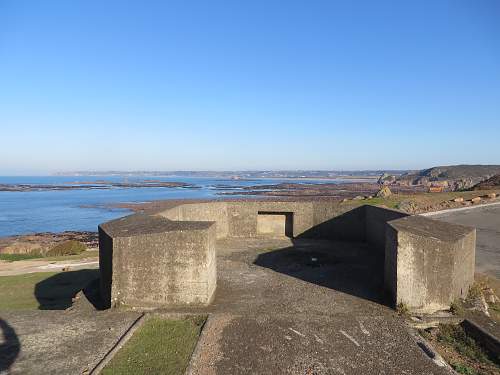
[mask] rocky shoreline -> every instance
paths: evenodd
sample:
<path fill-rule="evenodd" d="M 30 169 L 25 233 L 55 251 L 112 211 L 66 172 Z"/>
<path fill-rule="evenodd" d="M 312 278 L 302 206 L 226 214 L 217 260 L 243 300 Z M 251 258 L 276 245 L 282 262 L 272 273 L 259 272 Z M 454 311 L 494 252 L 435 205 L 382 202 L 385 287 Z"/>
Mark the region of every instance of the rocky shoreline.
<path fill-rule="evenodd" d="M 352 198 L 359 195 L 374 195 L 380 190 L 380 185 L 372 182 L 360 182 L 358 183 L 344 183 L 340 184 L 328 183 L 310 184 L 312 183 L 285 183 L 266 185 L 260 185 L 244 187 L 238 191 L 224 192 L 218 193 L 218 195 L 227 196 L 239 195 L 252 196 L 283 197 L 325 197 L 342 199 L 347 198 Z M 424 186 L 396 186 L 393 191 L 397 193 L 403 193 L 407 194 L 420 193 L 425 191 Z"/>
<path fill-rule="evenodd" d="M 17 235 L 4 237 L 0 237 L 0 254 L 44 254 L 59 244 L 69 241 L 77 241 L 85 245 L 87 250 L 96 249 L 98 248 L 98 232 L 82 231 L 65 231 L 67 232 L 57 233 L 48 232 L 23 235 Z"/>
<path fill-rule="evenodd" d="M 195 189 L 200 187 L 196 185 L 183 182 L 168 182 L 152 180 L 144 180 L 146 181 L 134 182 L 114 182 L 110 181 L 76 182 L 69 184 L 0 184 L 0 191 L 16 192 L 39 191 L 91 190 L 98 189 L 103 190 L 117 188 L 184 188 Z"/>

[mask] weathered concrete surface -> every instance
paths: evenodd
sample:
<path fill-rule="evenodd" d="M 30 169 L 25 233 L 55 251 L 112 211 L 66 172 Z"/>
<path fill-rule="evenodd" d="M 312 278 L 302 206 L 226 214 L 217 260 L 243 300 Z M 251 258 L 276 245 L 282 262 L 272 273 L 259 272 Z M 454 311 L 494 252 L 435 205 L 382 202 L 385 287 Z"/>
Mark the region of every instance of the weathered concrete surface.
<path fill-rule="evenodd" d="M 500 206 L 491 206 L 489 207 L 479 207 L 466 210 L 443 213 L 438 213 L 434 215 L 430 216 L 430 218 L 444 221 L 452 223 L 470 226 L 477 228 L 476 251 L 476 272 L 485 273 L 500 279 Z"/>
<path fill-rule="evenodd" d="M 285 213 L 287 212 L 276 213 L 264 211 L 265 212 L 259 211 L 257 218 L 257 235 L 266 235 L 278 237 L 293 236 L 293 213 Z"/>
<path fill-rule="evenodd" d="M 229 230 L 227 204 L 226 202 L 208 202 L 206 203 L 191 203 L 180 205 L 165 211 L 161 215 L 171 220 L 178 221 L 210 221 L 216 223 L 217 238 L 223 238 L 228 236 Z"/>
<path fill-rule="evenodd" d="M 260 235 L 258 228 L 258 220 L 259 212 L 287 213 L 293 216 L 293 237 L 304 236 L 326 236 L 357 240 L 364 235 L 364 209 L 360 208 L 342 217 L 342 215 L 351 211 L 354 206 L 334 201 L 322 202 L 290 201 L 247 201 L 243 202 L 208 202 L 184 204 L 158 212 L 158 214 L 171 220 L 190 221 L 214 221 L 217 228 L 217 238 L 234 237 L 255 237 Z"/>
<path fill-rule="evenodd" d="M 458 298 L 465 298 L 474 280 L 475 238 L 475 229 L 471 228 L 428 219 L 420 216 L 409 216 L 389 222 L 386 234 L 385 273 L 385 287 L 390 294 L 394 305 L 402 303 L 413 311 L 430 312 L 449 308 L 450 304 Z"/>
<path fill-rule="evenodd" d="M 211 302 L 216 285 L 215 226 L 212 222 L 173 222 L 162 217 L 137 214 L 102 224 L 99 228 L 101 284 L 101 292 L 106 306 L 157 307 L 173 305 L 207 304 Z"/>
<path fill-rule="evenodd" d="M 385 252 L 386 236 L 386 232 L 387 224 L 389 221 L 409 216 L 408 214 L 400 211 L 383 208 L 369 205 L 364 206 L 365 212 L 365 231 L 366 241 L 374 248 L 383 253 Z"/>
<path fill-rule="evenodd" d="M 30 311 L 0 312 L 1 329 L 5 335 L 5 328 L 4 324 L 8 325 L 11 335 L 7 341 L 0 333 L 0 346 L 11 344 L 11 353 L 16 353 L 15 358 L 8 358 L 3 351 L 0 357 L 0 374 L 22 375 L 59 374 L 82 374 L 87 373 L 93 368 L 139 316 L 137 312 L 93 312 L 57 311 Z M 12 346 L 18 346 L 19 352 L 13 350 Z"/>
<path fill-rule="evenodd" d="M 218 242 L 218 287 L 214 303 L 206 308 L 189 310 L 211 313 L 192 363 L 190 375 L 298 374 L 450 374 L 447 370 L 436 366 L 423 352 L 409 334 L 403 321 L 390 309 L 374 301 L 380 301 L 383 279 L 382 264 L 379 254 L 362 243 L 334 242 L 308 239 L 288 240 L 254 238 L 250 239 L 229 239 Z M 318 258 L 320 265 L 315 265 L 311 258 Z"/>

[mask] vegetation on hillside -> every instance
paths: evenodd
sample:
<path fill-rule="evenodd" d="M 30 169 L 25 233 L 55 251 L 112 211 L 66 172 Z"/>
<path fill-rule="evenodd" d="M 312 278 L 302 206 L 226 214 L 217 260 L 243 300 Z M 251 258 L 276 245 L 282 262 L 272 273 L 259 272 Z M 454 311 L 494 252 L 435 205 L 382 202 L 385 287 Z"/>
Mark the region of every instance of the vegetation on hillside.
<path fill-rule="evenodd" d="M 48 251 L 45 255 L 48 256 L 58 256 L 73 255 L 77 255 L 81 253 L 86 250 L 86 246 L 82 243 L 78 241 L 74 240 L 70 240 L 59 244 L 54 247 Z"/>

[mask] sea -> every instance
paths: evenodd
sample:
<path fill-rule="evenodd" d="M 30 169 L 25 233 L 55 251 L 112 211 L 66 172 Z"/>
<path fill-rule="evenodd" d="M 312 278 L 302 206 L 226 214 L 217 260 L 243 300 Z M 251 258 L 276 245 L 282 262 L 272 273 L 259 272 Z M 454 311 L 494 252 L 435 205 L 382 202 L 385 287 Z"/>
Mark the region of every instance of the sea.
<path fill-rule="evenodd" d="M 98 224 L 132 213 L 129 209 L 113 208 L 108 205 L 124 203 L 136 203 L 172 199 L 196 199 L 225 198 L 221 193 L 228 192 L 236 193 L 249 186 L 276 184 L 286 182 L 315 183 L 343 183 L 351 180 L 335 180 L 253 179 L 249 180 L 235 179 L 191 177 L 125 176 L 103 176 L 0 176 L 0 184 L 57 185 L 74 185 L 80 188 L 67 190 L 48 190 L 44 189 L 20 192 L 14 191 L 0 191 L 0 237 L 6 236 L 45 232 L 82 231 L 96 231 Z M 83 183 L 104 181 L 132 183 L 146 180 L 173 182 L 184 182 L 194 186 L 189 188 L 181 187 L 114 187 L 107 189 L 87 189 Z M 235 198 L 243 196 L 231 195 L 226 197 Z"/>

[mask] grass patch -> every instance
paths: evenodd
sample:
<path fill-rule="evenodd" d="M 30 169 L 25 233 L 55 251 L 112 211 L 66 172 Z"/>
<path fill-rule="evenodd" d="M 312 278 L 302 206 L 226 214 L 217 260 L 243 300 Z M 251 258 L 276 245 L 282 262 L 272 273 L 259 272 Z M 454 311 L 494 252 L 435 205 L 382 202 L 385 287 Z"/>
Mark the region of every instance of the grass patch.
<path fill-rule="evenodd" d="M 75 255 L 51 256 L 44 256 L 38 253 L 18 254 L 4 254 L 0 253 L 0 260 L 11 262 L 26 260 L 39 259 L 50 261 L 78 260 L 88 258 L 94 258 L 99 256 L 99 250 L 88 250 Z"/>
<path fill-rule="evenodd" d="M 499 359 L 480 346 L 476 340 L 467 334 L 461 325 L 444 324 L 440 324 L 438 328 L 420 331 L 421 335 L 430 342 L 453 368 L 458 374 L 473 375 L 485 374 L 487 375 L 499 373 L 500 365 Z"/>
<path fill-rule="evenodd" d="M 72 298 L 92 280 L 98 277 L 98 270 L 80 270 L 78 271 L 56 272 L 33 273 L 11 276 L 0 276 L 0 310 L 24 310 L 47 309 L 65 309 L 72 305 Z"/>
<path fill-rule="evenodd" d="M 11 262 L 25 260 L 42 258 L 43 257 L 41 254 L 37 253 L 28 253 L 26 254 L 0 254 L 0 260 Z"/>
<path fill-rule="evenodd" d="M 169 320 L 156 317 L 152 317 L 141 326 L 129 341 L 120 350 L 103 370 L 101 374 L 110 375 L 130 375 L 153 374 L 179 375 L 184 373 L 199 336 L 205 317 L 190 318 L 182 320 Z"/>
<path fill-rule="evenodd" d="M 479 373 L 477 371 L 470 367 L 466 365 L 459 363 L 455 363 L 451 365 L 456 372 L 460 374 L 469 375 L 479 375 Z"/>
<path fill-rule="evenodd" d="M 389 198 L 383 198 L 373 197 L 375 198 L 366 199 L 362 201 L 363 204 L 376 205 L 383 205 L 390 208 L 397 208 L 397 207 L 399 203 L 400 199 L 388 197 Z"/>
<path fill-rule="evenodd" d="M 486 353 L 472 337 L 468 336 L 460 325 L 442 324 L 437 335 L 437 340 L 453 348 L 456 352 L 465 357 L 472 360 L 487 364 L 493 364 Z"/>

